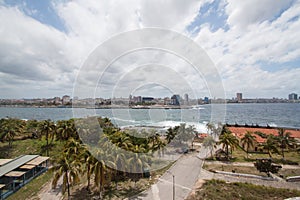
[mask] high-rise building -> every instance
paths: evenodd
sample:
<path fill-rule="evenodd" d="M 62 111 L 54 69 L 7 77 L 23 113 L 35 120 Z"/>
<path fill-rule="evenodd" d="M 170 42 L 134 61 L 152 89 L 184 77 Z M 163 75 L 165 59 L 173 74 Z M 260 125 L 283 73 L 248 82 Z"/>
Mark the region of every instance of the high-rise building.
<path fill-rule="evenodd" d="M 288 95 L 288 99 L 291 100 L 297 100 L 298 99 L 298 95 L 294 93 L 292 93 Z"/>
<path fill-rule="evenodd" d="M 184 94 L 184 104 L 187 105 L 189 104 L 189 99 L 188 94 Z"/>
<path fill-rule="evenodd" d="M 237 96 L 237 100 L 238 102 L 242 102 L 243 98 L 242 97 L 242 93 L 238 93 L 236 94 Z"/>
<path fill-rule="evenodd" d="M 180 105 L 180 95 L 176 94 L 172 96 L 171 99 L 171 104 L 174 105 Z"/>

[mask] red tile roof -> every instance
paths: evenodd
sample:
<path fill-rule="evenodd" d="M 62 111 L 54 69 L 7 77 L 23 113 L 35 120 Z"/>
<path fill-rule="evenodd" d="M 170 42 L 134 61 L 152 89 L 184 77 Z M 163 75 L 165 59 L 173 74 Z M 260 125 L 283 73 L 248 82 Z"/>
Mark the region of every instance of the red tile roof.
<path fill-rule="evenodd" d="M 234 135 L 240 139 L 244 136 L 247 131 L 249 131 L 253 133 L 256 132 L 261 132 L 267 135 L 271 135 L 270 134 L 277 136 L 275 135 L 278 135 L 278 129 L 274 128 L 261 128 L 243 127 L 228 127 L 228 128 Z M 291 133 L 291 137 L 298 138 L 300 139 L 300 130 L 285 129 L 285 132 L 289 132 Z M 254 134 L 252 135 L 255 136 L 258 143 L 262 143 L 266 141 L 266 139 L 259 136 L 260 135 Z"/>
<path fill-rule="evenodd" d="M 204 133 L 199 133 L 198 136 L 198 138 L 204 138 L 208 136 L 208 134 Z"/>

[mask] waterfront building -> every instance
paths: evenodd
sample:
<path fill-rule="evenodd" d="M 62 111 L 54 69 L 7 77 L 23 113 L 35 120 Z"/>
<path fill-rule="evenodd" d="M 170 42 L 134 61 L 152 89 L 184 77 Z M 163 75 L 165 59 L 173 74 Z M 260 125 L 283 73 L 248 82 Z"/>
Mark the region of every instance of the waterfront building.
<path fill-rule="evenodd" d="M 238 102 L 242 102 L 243 101 L 242 94 L 243 93 L 239 93 L 235 94 L 237 95 L 237 100 Z"/>
<path fill-rule="evenodd" d="M 180 105 L 180 95 L 176 94 L 174 94 L 171 98 L 171 105 Z"/>
<path fill-rule="evenodd" d="M 189 99 L 188 94 L 184 94 L 184 104 L 187 105 L 189 104 Z"/>
<path fill-rule="evenodd" d="M 292 93 L 288 95 L 288 99 L 291 100 L 297 100 L 298 99 L 298 95 L 296 93 Z"/>
<path fill-rule="evenodd" d="M 62 98 L 62 104 L 65 105 L 71 102 L 71 100 L 70 96 L 66 95 L 65 94 Z"/>
<path fill-rule="evenodd" d="M 142 97 L 142 102 L 145 103 L 149 103 L 154 102 L 154 98 L 152 97 Z"/>

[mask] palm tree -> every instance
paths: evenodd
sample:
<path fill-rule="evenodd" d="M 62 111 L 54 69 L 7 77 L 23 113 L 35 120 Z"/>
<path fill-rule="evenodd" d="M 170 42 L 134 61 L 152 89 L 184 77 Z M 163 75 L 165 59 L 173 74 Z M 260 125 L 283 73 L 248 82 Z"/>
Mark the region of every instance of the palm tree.
<path fill-rule="evenodd" d="M 2 131 L 1 129 L 2 134 L 0 136 L 0 140 L 3 141 L 8 141 L 10 149 L 12 146 L 12 144 L 15 136 L 21 134 L 23 131 L 24 126 L 22 122 L 22 120 L 12 119 L 4 119 L 3 121 L 2 119 L 1 127 Z"/>
<path fill-rule="evenodd" d="M 40 128 L 42 135 L 45 135 L 46 141 L 46 155 L 49 156 L 49 137 L 52 137 L 53 139 L 53 135 L 55 130 L 55 126 L 53 122 L 49 119 L 50 120 L 45 120 L 40 124 Z"/>
<path fill-rule="evenodd" d="M 215 128 L 216 129 L 214 124 L 210 122 L 206 124 L 206 127 L 209 134 L 211 134 L 215 132 Z"/>
<path fill-rule="evenodd" d="M 210 136 L 206 137 L 203 141 L 203 145 L 205 148 L 209 148 L 210 150 L 211 158 L 213 158 L 213 150 L 216 146 L 216 142 L 212 136 Z"/>
<path fill-rule="evenodd" d="M 81 162 L 77 159 L 75 155 L 70 156 L 66 153 L 62 153 L 62 154 L 55 163 L 52 169 L 55 172 L 54 177 L 52 181 L 52 187 L 55 188 L 60 178 L 63 177 L 62 190 L 62 194 L 63 192 L 64 194 L 67 189 L 68 195 L 68 199 L 70 196 L 70 186 L 79 182 L 80 180 L 79 176 L 81 168 Z"/>
<path fill-rule="evenodd" d="M 269 135 L 266 141 L 266 142 L 263 143 L 262 146 L 265 151 L 266 149 L 268 153 L 270 158 L 272 158 L 272 152 L 280 154 L 279 153 L 279 152 L 276 145 L 276 139 L 273 135 Z"/>
<path fill-rule="evenodd" d="M 192 139 L 191 146 L 193 150 L 194 148 L 194 139 L 197 133 L 196 130 L 195 126 L 191 125 L 190 124 L 186 130 L 188 135 L 190 135 Z"/>
<path fill-rule="evenodd" d="M 56 139 L 58 140 L 62 140 L 66 141 L 67 140 L 71 137 L 75 138 L 76 139 L 78 138 L 78 134 L 77 134 L 74 122 L 74 120 L 70 119 L 71 120 L 66 120 L 58 121 L 57 126 L 56 135 Z"/>
<path fill-rule="evenodd" d="M 166 133 L 166 139 L 168 144 L 175 138 L 176 134 L 177 133 L 173 130 L 174 129 L 170 127 L 170 129 L 169 127 Z"/>
<path fill-rule="evenodd" d="M 232 135 L 231 131 L 230 131 L 226 128 L 221 132 L 223 132 L 220 136 L 218 143 L 218 144 L 222 144 L 222 148 L 226 150 L 225 151 L 227 159 L 229 159 L 229 146 L 231 150 L 231 155 L 233 150 L 233 149 L 238 146 L 239 146 L 238 143 L 238 139 L 233 135 Z"/>
<path fill-rule="evenodd" d="M 249 147 L 254 147 L 255 138 L 252 133 L 253 132 L 247 131 L 246 133 L 241 140 L 241 143 L 244 149 L 246 147 L 247 158 L 248 160 Z"/>
<path fill-rule="evenodd" d="M 110 160 L 113 158 L 109 158 L 107 155 L 111 154 L 108 152 L 103 151 L 103 149 L 97 148 L 93 150 L 96 160 L 94 164 L 93 162 L 93 165 L 92 170 L 95 176 L 95 185 L 99 187 L 99 198 L 101 199 L 103 198 L 104 186 L 106 178 L 105 175 L 108 174 L 110 169 L 108 168 L 109 166 L 112 168 L 116 165 Z"/>
<path fill-rule="evenodd" d="M 182 144 L 182 142 L 186 142 L 192 139 L 193 139 L 194 134 L 190 131 L 192 129 L 187 128 L 185 123 L 181 123 L 179 127 L 177 132 L 178 134 L 177 133 L 175 140 L 176 138 L 176 141 L 180 144 Z"/>
<path fill-rule="evenodd" d="M 84 169 L 86 170 L 87 180 L 87 189 L 89 192 L 90 188 L 90 181 L 92 173 L 92 170 L 94 165 L 96 161 L 95 157 L 92 155 L 86 146 L 84 146 L 83 149 L 83 151 L 81 155 L 80 154 L 80 158 L 82 158 L 83 163 L 85 163 Z"/>
<path fill-rule="evenodd" d="M 283 159 L 285 159 L 284 150 L 285 149 L 288 147 L 293 146 L 292 143 L 293 142 L 294 142 L 293 138 L 290 135 L 292 134 L 289 132 L 285 132 L 285 129 L 281 128 L 278 129 L 278 134 L 277 139 L 279 143 L 279 147 L 281 148 L 281 154 Z"/>
<path fill-rule="evenodd" d="M 150 158 L 144 155 L 141 155 L 137 153 L 133 153 L 135 154 L 131 155 L 131 158 L 128 159 L 129 169 L 130 173 L 134 175 L 134 178 L 135 184 L 138 179 L 141 173 L 142 175 L 144 168 L 148 168 L 149 166 L 147 163 L 148 159 Z"/>

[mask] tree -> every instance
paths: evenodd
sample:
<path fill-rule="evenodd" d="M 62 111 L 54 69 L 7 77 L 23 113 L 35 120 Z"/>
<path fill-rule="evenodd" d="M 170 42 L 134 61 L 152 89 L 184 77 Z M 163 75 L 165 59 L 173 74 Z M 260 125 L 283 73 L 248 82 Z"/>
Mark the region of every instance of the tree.
<path fill-rule="evenodd" d="M 281 128 L 279 128 L 278 131 L 278 136 L 275 138 L 278 140 L 279 146 L 281 149 L 281 154 L 283 159 L 285 159 L 284 150 L 288 147 L 290 147 L 294 145 L 292 144 L 294 141 L 292 137 L 290 135 L 292 134 L 289 132 L 285 132 L 285 129 Z"/>
<path fill-rule="evenodd" d="M 233 135 L 232 135 L 231 131 L 230 131 L 226 128 L 222 131 L 222 135 L 221 133 L 218 143 L 219 144 L 221 144 L 223 149 L 225 149 L 226 157 L 228 160 L 229 158 L 229 146 L 231 150 L 231 155 L 233 150 L 233 149 L 238 146 L 239 146 L 238 143 L 238 139 Z"/>
<path fill-rule="evenodd" d="M 84 169 L 85 169 L 87 177 L 87 189 L 89 192 L 90 188 L 90 181 L 92 173 L 92 170 L 94 165 L 96 161 L 96 160 L 92 154 L 91 156 L 91 154 L 86 146 L 84 146 L 83 149 L 83 151 L 81 155 L 80 154 L 80 158 L 82 158 L 83 163 L 85 163 Z"/>
<path fill-rule="evenodd" d="M 106 156 L 111 154 L 109 152 L 105 152 L 102 148 L 97 148 L 93 150 L 96 160 L 93 164 L 92 170 L 95 176 L 95 185 L 99 187 L 99 198 L 101 199 L 103 198 L 104 186 L 106 178 L 105 175 L 108 174 L 110 169 L 107 167 L 111 166 L 112 169 L 114 165 L 114 163 L 110 160 L 113 158 L 108 158 L 108 156 Z"/>
<path fill-rule="evenodd" d="M 78 139 L 78 134 L 77 134 L 74 122 L 74 120 L 72 119 L 68 120 L 64 120 L 58 121 L 57 126 L 56 135 L 56 139 L 58 140 L 62 140 L 66 141 L 71 137 Z"/>
<path fill-rule="evenodd" d="M 194 135 L 190 130 L 192 129 L 187 128 L 185 123 L 181 123 L 178 129 L 177 128 L 177 133 L 175 139 L 177 143 L 182 144 L 183 141 L 184 143 L 189 141 L 190 140 L 194 139 Z"/>
<path fill-rule="evenodd" d="M 247 131 L 246 133 L 241 140 L 241 145 L 242 143 L 243 148 L 246 148 L 247 158 L 248 160 L 249 147 L 254 147 L 255 138 L 252 133 L 253 132 Z"/>
<path fill-rule="evenodd" d="M 214 124 L 210 122 L 206 124 L 206 126 L 208 133 L 212 135 L 214 132 L 216 128 Z"/>
<path fill-rule="evenodd" d="M 46 155 L 49 156 L 49 138 L 50 136 L 53 140 L 54 135 L 55 127 L 54 123 L 49 119 L 50 120 L 45 120 L 40 124 L 40 128 L 42 135 L 45 135 L 46 143 Z"/>
<path fill-rule="evenodd" d="M 191 145 L 193 150 L 194 148 L 194 139 L 196 135 L 197 134 L 196 129 L 193 125 L 189 125 L 187 129 L 186 128 L 187 134 L 188 135 L 190 135 L 192 139 Z"/>
<path fill-rule="evenodd" d="M 81 162 L 77 159 L 76 155 L 69 155 L 68 153 L 64 152 L 56 161 L 52 169 L 55 172 L 54 177 L 52 183 L 52 187 L 55 188 L 60 177 L 63 177 L 62 189 L 62 193 L 65 193 L 66 189 L 68 193 L 68 199 L 70 196 L 70 185 L 77 184 L 80 180 L 79 176 L 81 167 Z"/>
<path fill-rule="evenodd" d="M 272 160 L 270 159 L 257 159 L 255 163 L 254 162 L 254 166 L 258 169 L 257 170 L 261 172 L 266 172 L 268 175 L 269 177 L 271 171 L 272 174 L 273 173 L 278 173 L 279 169 L 280 169 L 283 167 L 279 165 L 274 165 L 272 164 Z"/>
<path fill-rule="evenodd" d="M 266 141 L 266 142 L 263 143 L 262 146 L 264 150 L 267 150 L 269 157 L 272 158 L 272 152 L 274 153 L 278 153 L 279 155 L 279 152 L 276 145 L 276 139 L 273 135 L 269 135 Z"/>
<path fill-rule="evenodd" d="M 22 120 L 14 119 L 3 119 L 1 122 L 1 132 L 0 139 L 3 143 L 3 141 L 8 141 L 10 149 L 12 146 L 12 144 L 14 140 L 14 137 L 22 133 L 23 131 L 24 125 Z"/>
<path fill-rule="evenodd" d="M 168 144 L 175 138 L 176 134 L 177 133 L 173 130 L 174 129 L 170 127 L 170 128 L 167 129 L 166 135 L 166 139 Z"/>
<path fill-rule="evenodd" d="M 210 152 L 211 158 L 213 158 L 213 150 L 216 146 L 216 142 L 212 136 L 210 136 L 206 137 L 203 141 L 203 145 L 205 148 L 209 148 Z"/>

